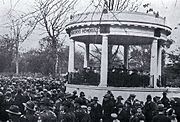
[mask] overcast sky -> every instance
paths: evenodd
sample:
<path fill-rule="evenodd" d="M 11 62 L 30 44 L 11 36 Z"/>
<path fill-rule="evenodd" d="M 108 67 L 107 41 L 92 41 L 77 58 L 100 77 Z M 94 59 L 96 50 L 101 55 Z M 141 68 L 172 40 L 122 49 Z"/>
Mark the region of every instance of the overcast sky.
<path fill-rule="evenodd" d="M 155 11 L 159 11 L 160 16 L 165 17 L 166 17 L 167 23 L 173 30 L 172 31 L 171 37 L 176 41 L 173 45 L 171 49 L 173 49 L 179 46 L 180 46 L 180 25 L 177 24 L 180 23 L 180 0 L 142 0 L 143 2 L 142 6 L 145 3 L 149 3 L 151 4 L 150 7 L 152 7 Z M 0 35 L 4 35 L 2 34 L 7 33 L 9 32 L 4 27 L 4 23 L 8 22 L 7 21 L 6 15 L 10 8 L 14 7 L 13 8 L 18 11 L 22 11 L 26 12 L 31 11 L 32 8 L 35 0 L 0 0 Z M 42 36 L 37 35 L 39 34 L 38 31 L 35 31 L 28 40 L 25 41 L 21 46 L 21 50 L 28 50 L 34 47 L 37 47 L 38 45 L 38 41 Z M 79 0 L 75 9 L 76 10 L 80 13 L 84 11 L 85 10 L 92 0 Z M 139 11 L 143 12 L 147 11 L 141 7 L 139 10 Z M 90 8 L 86 11 L 92 11 L 92 8 Z M 173 29 L 176 27 L 177 27 L 177 29 Z M 95 0 L 93 1 L 97 1 L 99 0 Z"/>

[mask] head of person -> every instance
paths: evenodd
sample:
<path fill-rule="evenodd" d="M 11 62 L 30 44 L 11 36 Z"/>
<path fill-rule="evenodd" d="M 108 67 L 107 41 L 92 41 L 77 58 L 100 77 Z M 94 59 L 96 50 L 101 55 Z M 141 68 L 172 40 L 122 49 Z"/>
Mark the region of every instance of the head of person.
<path fill-rule="evenodd" d="M 35 111 L 35 106 L 34 102 L 30 101 L 29 101 L 25 103 L 23 103 L 26 113 L 34 113 Z"/>
<path fill-rule="evenodd" d="M 5 94 L 5 99 L 7 99 L 11 98 L 11 92 L 9 91 L 8 90 Z"/>
<path fill-rule="evenodd" d="M 49 99 L 51 98 L 45 98 L 47 97 L 43 98 L 42 98 L 40 102 L 40 109 L 43 110 L 49 109 L 53 107 L 53 101 Z"/>
<path fill-rule="evenodd" d="M 88 111 L 87 107 L 88 108 L 86 105 L 81 105 L 81 108 L 82 112 L 87 113 Z"/>
<path fill-rule="evenodd" d="M 130 94 L 129 98 L 132 100 L 134 100 L 136 96 L 135 94 Z"/>
<path fill-rule="evenodd" d="M 118 102 L 122 101 L 123 100 L 124 100 L 122 96 L 118 96 L 117 99 Z"/>
<path fill-rule="evenodd" d="M 93 103 L 97 103 L 99 101 L 98 98 L 99 97 L 95 97 L 92 99 Z"/>
<path fill-rule="evenodd" d="M 142 113 L 142 111 L 141 107 L 138 107 L 137 109 L 137 113 L 140 114 Z"/>
<path fill-rule="evenodd" d="M 162 104 L 158 104 L 157 109 L 157 110 L 159 113 L 163 113 L 164 111 L 164 105 Z"/>
<path fill-rule="evenodd" d="M 107 101 L 111 99 L 111 95 L 110 94 L 106 94 L 102 97 L 104 97 L 103 100 L 103 101 Z"/>
<path fill-rule="evenodd" d="M 84 92 L 80 92 L 80 96 L 81 98 L 85 98 L 85 96 Z"/>
<path fill-rule="evenodd" d="M 151 95 L 147 95 L 147 96 L 146 100 L 149 101 L 153 100 L 152 99 Z"/>
<path fill-rule="evenodd" d="M 171 115 L 172 119 L 175 119 L 177 116 L 174 109 L 172 108 L 168 108 L 170 109 L 167 109 L 166 113 L 168 114 L 166 115 L 170 117 Z"/>
<path fill-rule="evenodd" d="M 167 92 L 163 92 L 162 94 L 164 98 L 165 97 L 167 96 Z"/>
<path fill-rule="evenodd" d="M 76 95 L 77 93 L 77 91 L 75 89 L 73 92 L 73 95 Z"/>

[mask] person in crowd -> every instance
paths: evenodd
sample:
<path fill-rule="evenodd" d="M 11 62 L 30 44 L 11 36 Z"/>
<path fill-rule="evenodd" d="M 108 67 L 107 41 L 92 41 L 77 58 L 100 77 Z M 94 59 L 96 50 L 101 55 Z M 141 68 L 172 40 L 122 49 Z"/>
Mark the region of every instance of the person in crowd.
<path fill-rule="evenodd" d="M 16 105 L 11 105 L 9 109 L 5 111 L 8 112 L 9 118 L 9 120 L 7 121 L 12 122 L 21 122 L 21 116 L 22 112 L 21 114 L 19 107 Z"/>
<path fill-rule="evenodd" d="M 145 117 L 142 111 L 142 108 L 139 106 L 137 109 L 135 114 L 130 118 L 130 122 L 145 122 Z"/>
<path fill-rule="evenodd" d="M 92 100 L 91 107 L 90 115 L 91 119 L 92 122 L 100 122 L 100 120 L 102 117 L 102 107 L 98 102 L 98 100 L 99 102 L 98 97 L 94 97 Z"/>
<path fill-rule="evenodd" d="M 68 97 L 71 99 L 76 100 L 74 99 L 78 98 L 77 92 L 78 91 L 74 90 L 72 96 Z"/>
<path fill-rule="evenodd" d="M 125 100 L 121 97 L 123 96 L 119 96 L 116 98 L 115 107 L 115 112 L 118 113 L 119 113 L 119 112 L 123 107 L 122 99 L 123 100 Z"/>
<path fill-rule="evenodd" d="M 22 122 L 37 122 L 38 121 L 38 117 L 35 113 L 36 109 L 35 111 L 35 106 L 34 102 L 30 101 L 29 101 L 25 103 L 23 103 L 23 104 L 25 108 L 25 114 L 21 116 Z"/>
<path fill-rule="evenodd" d="M 168 109 L 170 106 L 170 102 L 168 97 L 167 96 L 167 92 L 163 92 L 162 94 L 163 96 L 161 100 L 162 104 L 164 105 L 165 109 Z"/>
<path fill-rule="evenodd" d="M 169 110 L 168 108 L 166 112 L 167 114 L 167 118 L 168 116 L 171 120 L 171 122 L 178 122 L 176 117 L 175 110 L 173 108 L 169 108 Z"/>
<path fill-rule="evenodd" d="M 172 107 L 175 111 L 176 117 L 178 122 L 180 122 L 180 98 L 176 97 L 177 98 L 172 98 L 170 99 L 171 109 Z"/>
<path fill-rule="evenodd" d="M 113 113 L 115 105 L 115 100 L 113 100 L 112 95 L 109 93 L 107 93 L 104 97 L 103 99 L 102 106 L 103 122 L 112 122 L 111 113 Z"/>
<path fill-rule="evenodd" d="M 7 106 L 5 100 L 4 95 L 1 91 L 0 94 L 0 122 L 6 122 L 9 118 L 9 117 L 6 111 L 5 111 L 7 107 L 5 106 Z"/>
<path fill-rule="evenodd" d="M 24 96 L 23 97 L 22 89 L 18 88 L 17 92 L 14 99 L 14 104 L 18 106 L 20 110 L 21 113 L 24 113 L 24 108 L 23 103 L 27 102 Z"/>
<path fill-rule="evenodd" d="M 80 92 L 80 96 L 74 100 L 77 102 L 81 105 L 86 105 L 87 106 L 89 102 L 85 97 L 85 93 L 84 92 Z"/>
<path fill-rule="evenodd" d="M 12 93 L 9 91 L 8 90 L 5 94 L 5 99 L 6 109 L 10 109 L 9 108 L 13 103 L 14 101 L 12 97 Z"/>
<path fill-rule="evenodd" d="M 161 104 L 161 100 L 159 99 L 162 97 L 156 96 L 154 97 L 153 98 L 153 102 L 157 104 L 155 105 Z"/>
<path fill-rule="evenodd" d="M 81 110 L 82 118 L 81 122 L 91 122 L 90 112 L 89 114 L 88 111 L 87 107 L 88 109 L 88 107 L 84 105 L 81 106 L 82 112 Z"/>
<path fill-rule="evenodd" d="M 64 122 L 77 122 L 75 121 L 76 117 L 74 111 L 72 102 L 68 100 L 64 101 L 64 105 L 63 103 L 64 107 L 64 112 L 66 113 L 64 113 L 62 118 L 64 119 L 62 119 L 63 121 Z"/>
<path fill-rule="evenodd" d="M 157 108 L 158 114 L 153 117 L 152 122 L 171 122 L 171 119 L 166 116 L 165 117 L 164 109 L 164 105 L 163 104 L 159 104 Z"/>
<path fill-rule="evenodd" d="M 40 109 L 39 118 L 41 121 L 42 122 L 56 122 L 57 117 L 55 113 L 51 110 L 52 108 L 53 103 L 52 102 L 49 98 L 44 97 L 41 101 L 40 104 Z"/>
<path fill-rule="evenodd" d="M 128 104 L 129 104 L 130 108 L 133 108 L 134 106 L 135 99 L 136 95 L 134 94 L 130 94 L 126 101 L 124 102 Z"/>
<path fill-rule="evenodd" d="M 147 95 L 147 96 L 144 108 L 144 113 L 146 122 L 151 122 L 153 117 L 153 115 L 155 115 L 157 108 L 156 104 L 152 101 L 152 99 L 151 95 Z"/>
<path fill-rule="evenodd" d="M 121 107 L 123 108 L 119 108 L 118 115 L 118 120 L 120 120 L 120 122 L 129 122 L 129 121 L 131 114 L 131 110 L 130 103 L 126 102 L 125 101 L 124 106 Z M 120 107 L 120 106 L 119 105 L 119 107 Z"/>

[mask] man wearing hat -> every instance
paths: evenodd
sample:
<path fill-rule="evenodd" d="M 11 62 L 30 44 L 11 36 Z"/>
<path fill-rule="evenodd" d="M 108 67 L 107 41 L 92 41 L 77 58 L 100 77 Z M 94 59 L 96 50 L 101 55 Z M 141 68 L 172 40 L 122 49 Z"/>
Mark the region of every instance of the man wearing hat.
<path fill-rule="evenodd" d="M 111 113 L 115 112 L 114 111 L 115 104 L 115 100 L 113 98 L 111 94 L 107 93 L 104 97 L 103 99 L 102 106 L 102 115 L 103 113 L 102 117 L 103 115 L 102 119 L 103 117 L 103 122 L 112 122 L 113 121 L 111 117 Z"/>
<path fill-rule="evenodd" d="M 125 100 L 121 97 L 123 96 L 118 96 L 116 99 L 115 107 L 118 109 L 123 107 L 122 99 L 123 100 Z"/>
<path fill-rule="evenodd" d="M 165 117 L 164 110 L 164 105 L 163 104 L 159 104 L 157 108 L 158 112 L 158 114 L 157 115 L 153 117 L 152 122 L 171 122 L 171 119 L 166 116 Z"/>
<path fill-rule="evenodd" d="M 22 116 L 22 118 L 23 122 L 37 122 L 38 121 L 38 117 L 35 113 L 35 104 L 31 101 L 27 101 L 29 102 L 23 103 L 23 104 L 25 108 L 25 115 Z"/>
<path fill-rule="evenodd" d="M 166 91 L 162 93 L 163 95 L 162 99 L 161 100 L 162 104 L 164 105 L 165 109 L 168 109 L 170 106 L 170 102 L 167 96 L 167 92 Z"/>
<path fill-rule="evenodd" d="M 102 107 L 98 102 L 98 100 L 99 102 L 98 97 L 94 97 L 92 100 L 91 107 L 90 115 L 91 117 L 91 121 L 94 122 L 100 122 L 100 120 L 102 117 Z"/>
<path fill-rule="evenodd" d="M 151 122 L 154 114 L 155 114 L 156 110 L 156 108 L 157 108 L 155 103 L 152 101 L 152 99 L 151 95 L 147 95 L 146 101 L 147 100 L 145 103 L 144 109 L 144 113 L 146 121 L 147 122 Z"/>
<path fill-rule="evenodd" d="M 11 105 L 9 109 L 5 111 L 8 113 L 9 117 L 9 122 L 20 122 L 21 113 L 18 106 L 14 105 Z"/>
<path fill-rule="evenodd" d="M 57 118 L 57 117 L 53 111 L 52 112 L 51 108 L 53 104 L 52 101 L 48 98 L 43 98 L 40 103 L 41 105 L 40 104 L 41 110 L 41 111 L 39 115 L 41 122 L 55 122 Z"/>
<path fill-rule="evenodd" d="M 80 92 L 80 96 L 74 100 L 80 104 L 78 105 L 88 105 L 89 101 L 85 98 L 85 96 L 84 92 Z"/>
<path fill-rule="evenodd" d="M 134 94 L 130 94 L 128 98 L 125 102 L 126 104 L 127 102 L 132 109 L 134 107 L 134 103 L 136 95 Z"/>
<path fill-rule="evenodd" d="M 75 90 L 74 89 L 73 93 L 69 98 L 73 100 L 75 100 L 78 96 L 77 95 L 77 91 Z"/>

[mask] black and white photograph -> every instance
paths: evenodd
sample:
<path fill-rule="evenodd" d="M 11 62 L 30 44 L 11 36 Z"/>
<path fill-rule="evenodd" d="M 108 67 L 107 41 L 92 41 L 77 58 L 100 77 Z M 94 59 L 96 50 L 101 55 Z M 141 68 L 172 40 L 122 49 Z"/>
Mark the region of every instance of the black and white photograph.
<path fill-rule="evenodd" d="M 0 122 L 180 122 L 180 0 L 0 0 Z"/>

